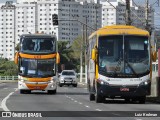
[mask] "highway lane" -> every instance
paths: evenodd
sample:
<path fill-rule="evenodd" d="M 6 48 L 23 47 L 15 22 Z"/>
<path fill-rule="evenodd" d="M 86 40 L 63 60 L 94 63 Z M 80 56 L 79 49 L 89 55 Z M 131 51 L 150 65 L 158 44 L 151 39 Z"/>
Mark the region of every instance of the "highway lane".
<path fill-rule="evenodd" d="M 59 86 L 56 95 L 49 95 L 44 91 L 40 92 L 38 91 L 34 91 L 30 94 L 19 94 L 19 91 L 16 90 L 17 86 L 17 83 L 5 83 L 7 84 L 0 85 L 0 98 L 2 99 L 6 97 L 9 93 L 13 92 L 13 94 L 7 99 L 6 104 L 7 108 L 11 111 L 158 111 L 160 110 L 160 106 L 159 104 L 151 103 L 147 102 L 146 104 L 128 103 L 125 103 L 124 100 L 110 100 L 108 99 L 103 103 L 96 104 L 94 101 L 89 101 L 88 93 L 86 88 L 78 86 L 79 87 L 75 88 L 71 86 L 65 86 L 61 88 Z M 116 112 L 113 112 L 108 114 L 116 116 L 116 118 L 111 118 L 113 117 L 107 118 L 108 119 L 117 119 L 119 116 L 118 120 L 123 120 L 121 119 L 130 120 L 128 119 L 137 120 L 157 120 L 160 118 L 144 118 L 134 117 L 130 118 L 124 117 L 125 118 L 121 117 L 120 118 L 121 114 Z M 96 118 L 84 117 L 78 117 L 74 118 L 70 117 L 67 117 L 68 120 L 85 120 L 89 119 L 96 120 L 106 119 L 106 118 L 100 118 L 94 117 Z M 67 118 L 59 117 L 55 117 L 54 119 L 58 120 L 62 120 Z M 2 107 L 1 105 L 0 109 L 0 110 L 4 110 L 1 107 Z M 48 118 L 46 119 L 51 119 L 53 120 L 53 118 Z M 130 113 L 125 113 L 127 114 L 131 113 L 129 112 Z"/>

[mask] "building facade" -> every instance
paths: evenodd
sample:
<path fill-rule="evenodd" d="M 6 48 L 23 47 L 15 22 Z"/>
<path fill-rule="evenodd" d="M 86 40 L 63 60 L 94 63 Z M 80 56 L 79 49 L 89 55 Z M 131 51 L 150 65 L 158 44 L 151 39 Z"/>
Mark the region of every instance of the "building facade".
<path fill-rule="evenodd" d="M 102 6 L 102 26 L 117 24 L 126 24 L 126 7 L 125 0 L 110 0 L 110 3 L 106 2 L 101 2 Z M 131 15 L 131 22 L 132 22 L 131 24 L 140 28 L 145 28 L 146 24 L 146 7 L 144 6 L 137 6 L 133 4 L 132 0 L 130 1 Z M 155 27 L 154 26 L 154 9 L 151 7 L 149 7 L 149 12 L 148 19 L 149 17 L 148 23 L 151 28 Z"/>
<path fill-rule="evenodd" d="M 9 2 L 5 4 L 0 4 L 1 9 L 0 10 L 0 15 L 1 17 L 0 22 L 1 26 L 0 31 L 0 37 L 2 38 L 0 41 L 0 56 L 3 58 L 7 58 L 11 60 L 13 60 L 14 59 L 15 47 L 19 42 L 20 41 L 19 36 L 23 34 L 27 34 L 30 33 L 32 34 L 37 32 L 41 33 L 42 32 L 48 34 L 54 34 L 56 35 L 58 40 L 65 41 L 69 41 L 71 42 L 79 36 L 82 35 L 82 26 L 87 23 L 90 27 L 87 27 L 87 31 L 88 35 L 93 31 L 101 27 L 101 22 L 102 22 L 101 18 L 101 13 L 102 5 L 98 4 L 95 3 L 94 0 L 83 0 L 85 1 L 77 0 L 17 0 L 17 2 L 15 3 Z M 57 26 L 53 26 L 52 21 L 52 15 L 54 14 L 58 14 L 59 23 Z M 8 5 L 13 7 L 5 7 Z"/>
<path fill-rule="evenodd" d="M 15 5 L 12 4 L 12 2 L 8 2 L 5 4 L 0 4 L 0 57 L 3 58 L 8 58 L 9 60 L 13 60 L 14 55 L 15 51 L 15 23 L 15 18 L 16 20 L 15 13 Z"/>

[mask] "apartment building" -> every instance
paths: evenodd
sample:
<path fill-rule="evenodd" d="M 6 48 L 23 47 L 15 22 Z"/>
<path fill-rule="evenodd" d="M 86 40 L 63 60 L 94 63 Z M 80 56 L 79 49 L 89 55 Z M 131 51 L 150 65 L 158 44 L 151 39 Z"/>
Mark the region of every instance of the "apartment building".
<path fill-rule="evenodd" d="M 9 60 L 13 60 L 14 55 L 15 51 L 15 23 L 15 4 L 14 6 L 11 2 L 7 2 L 9 3 L 3 4 L 1 2 L 0 7 L 0 57 L 4 58 L 8 58 Z"/>
<path fill-rule="evenodd" d="M 125 0 L 110 0 L 110 4 L 109 2 L 101 2 L 102 6 L 102 26 L 110 25 L 115 24 L 126 24 L 126 9 Z M 144 6 L 137 6 L 133 4 L 132 0 L 130 1 L 131 13 L 131 17 L 132 25 L 142 28 L 145 28 L 146 22 L 146 7 Z M 154 25 L 154 11 L 152 7 L 149 7 L 149 19 L 148 23 L 153 29 Z"/>

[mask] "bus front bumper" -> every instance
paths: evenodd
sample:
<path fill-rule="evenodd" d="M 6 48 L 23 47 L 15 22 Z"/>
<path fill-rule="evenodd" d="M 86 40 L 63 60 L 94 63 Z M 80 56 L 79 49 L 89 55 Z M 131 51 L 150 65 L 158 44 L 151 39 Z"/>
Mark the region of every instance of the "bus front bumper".
<path fill-rule="evenodd" d="M 146 85 L 129 86 L 122 86 L 118 85 L 120 86 L 102 85 L 101 84 L 97 82 L 97 90 L 98 94 L 102 95 L 100 96 L 109 97 L 122 97 L 120 98 L 129 97 L 136 97 L 150 95 L 151 83 L 150 83 Z"/>
<path fill-rule="evenodd" d="M 55 82 L 28 82 L 18 81 L 18 89 L 23 90 L 55 90 L 57 87 L 57 83 Z"/>

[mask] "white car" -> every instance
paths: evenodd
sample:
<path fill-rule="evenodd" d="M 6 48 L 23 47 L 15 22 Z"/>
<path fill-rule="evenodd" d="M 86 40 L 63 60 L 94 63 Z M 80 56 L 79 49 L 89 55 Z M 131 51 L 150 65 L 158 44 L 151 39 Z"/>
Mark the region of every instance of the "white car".
<path fill-rule="evenodd" d="M 75 71 L 73 70 L 63 70 L 60 75 L 59 78 L 59 86 L 62 87 L 64 85 L 74 85 L 72 86 L 77 87 L 77 75 Z"/>

